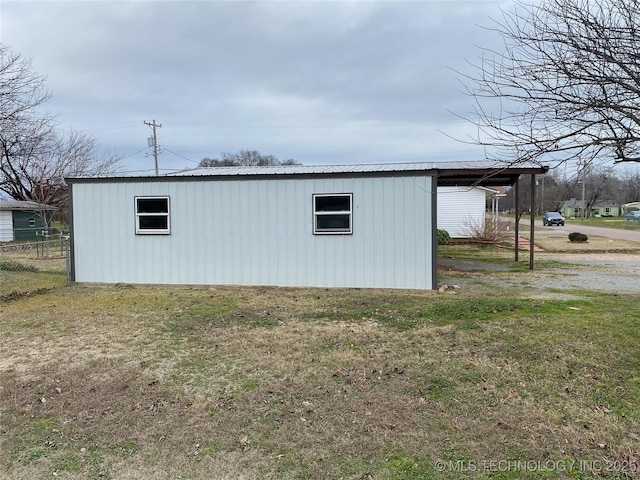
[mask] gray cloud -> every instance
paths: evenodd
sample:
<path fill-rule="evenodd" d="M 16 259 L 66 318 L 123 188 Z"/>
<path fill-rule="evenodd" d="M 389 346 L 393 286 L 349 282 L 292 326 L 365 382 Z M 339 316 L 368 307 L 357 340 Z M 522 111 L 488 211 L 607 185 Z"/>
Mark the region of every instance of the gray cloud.
<path fill-rule="evenodd" d="M 127 155 L 144 148 L 150 131 L 142 122 L 154 119 L 164 126 L 158 131 L 160 144 L 167 147 L 160 163 L 166 169 L 194 165 L 181 157 L 195 161 L 227 151 L 251 149 L 308 163 L 331 163 L 474 159 L 483 157 L 483 151 L 450 140 L 438 130 L 459 134 L 469 127 L 446 111 L 468 112 L 470 100 L 460 93 L 452 68 L 464 68 L 465 60 L 479 55 L 475 45 L 500 41 L 475 23 L 489 25 L 489 17 L 499 14 L 500 2 L 461 1 L 455 2 L 409 1 L 383 2 L 226 2 L 208 1 L 62 2 L 21 2 L 4 0 L 0 6 L 1 40 L 32 60 L 35 70 L 48 76 L 47 86 L 55 95 L 48 108 L 59 115 L 63 127 L 84 130 L 97 137 L 103 147 Z M 142 153 L 128 157 L 128 169 L 151 168 Z"/>

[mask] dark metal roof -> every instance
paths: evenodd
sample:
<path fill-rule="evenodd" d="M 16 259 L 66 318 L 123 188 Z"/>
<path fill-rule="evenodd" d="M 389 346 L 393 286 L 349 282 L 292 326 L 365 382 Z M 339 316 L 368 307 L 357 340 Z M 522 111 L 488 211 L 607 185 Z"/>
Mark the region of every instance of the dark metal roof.
<path fill-rule="evenodd" d="M 56 210 L 56 208 L 35 202 L 27 201 L 4 200 L 0 200 L 0 210 L 20 210 L 33 211 L 52 210 Z"/>
<path fill-rule="evenodd" d="M 298 165 L 231 167 L 203 167 L 175 172 L 159 176 L 93 177 L 66 178 L 67 182 L 103 182 L 108 183 L 120 181 L 167 181 L 167 179 L 193 180 L 216 179 L 288 177 L 376 176 L 429 174 L 438 176 L 438 186 L 500 186 L 513 185 L 521 174 L 544 174 L 549 168 L 534 164 L 514 165 L 489 161 L 466 161 L 464 162 L 427 162 L 343 165 Z"/>
<path fill-rule="evenodd" d="M 540 166 L 514 166 L 510 167 L 500 167 L 457 169 L 445 169 L 439 171 L 438 186 L 469 186 L 473 185 L 489 187 L 504 186 L 510 186 L 514 184 L 521 175 L 530 174 L 542 174 L 548 172 L 548 167 Z"/>

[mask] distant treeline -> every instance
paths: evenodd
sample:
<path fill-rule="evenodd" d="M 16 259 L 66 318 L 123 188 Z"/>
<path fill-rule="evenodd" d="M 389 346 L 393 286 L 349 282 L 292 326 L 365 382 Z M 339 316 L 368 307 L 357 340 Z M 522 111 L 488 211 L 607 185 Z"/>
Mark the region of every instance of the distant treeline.
<path fill-rule="evenodd" d="M 276 157 L 272 155 L 263 155 L 255 150 L 241 150 L 237 153 L 231 153 L 223 152 L 220 158 L 205 158 L 200 161 L 199 167 L 216 167 L 239 166 L 264 166 L 287 165 L 299 165 L 300 163 L 292 159 L 280 160 Z"/>

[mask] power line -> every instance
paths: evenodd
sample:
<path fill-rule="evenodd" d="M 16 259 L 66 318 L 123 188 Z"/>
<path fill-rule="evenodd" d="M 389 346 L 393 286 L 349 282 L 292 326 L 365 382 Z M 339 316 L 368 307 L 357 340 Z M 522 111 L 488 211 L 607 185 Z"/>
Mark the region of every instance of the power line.
<path fill-rule="evenodd" d="M 193 160 L 176 153 L 167 147 L 163 145 L 162 149 L 167 151 L 178 157 L 193 163 L 199 164 L 201 162 L 195 161 Z"/>
<path fill-rule="evenodd" d="M 129 154 L 122 157 L 122 159 L 125 159 L 142 152 L 142 151 L 146 150 L 147 147 L 146 147 L 134 152 Z"/>

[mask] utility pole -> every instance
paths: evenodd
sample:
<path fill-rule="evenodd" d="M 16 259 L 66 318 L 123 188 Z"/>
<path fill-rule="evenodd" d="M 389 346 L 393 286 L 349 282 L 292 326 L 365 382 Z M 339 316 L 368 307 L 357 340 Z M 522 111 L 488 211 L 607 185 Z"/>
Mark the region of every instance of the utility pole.
<path fill-rule="evenodd" d="M 143 123 L 148 126 L 152 128 L 153 134 L 152 141 L 152 145 L 148 145 L 153 147 L 153 151 L 155 163 L 155 175 L 159 177 L 158 160 L 158 146 L 157 141 L 156 128 L 160 128 L 163 126 L 160 124 L 156 124 L 155 120 L 151 121 L 153 122 L 148 122 L 144 121 Z"/>
<path fill-rule="evenodd" d="M 582 212 L 581 219 L 583 222 L 586 217 L 585 193 L 586 185 L 586 179 L 584 175 L 583 174 L 582 187 Z"/>

